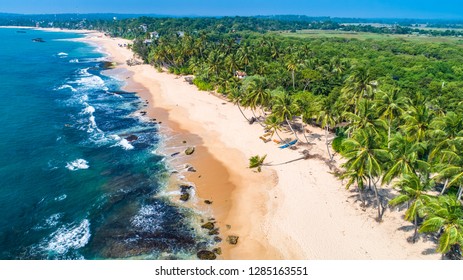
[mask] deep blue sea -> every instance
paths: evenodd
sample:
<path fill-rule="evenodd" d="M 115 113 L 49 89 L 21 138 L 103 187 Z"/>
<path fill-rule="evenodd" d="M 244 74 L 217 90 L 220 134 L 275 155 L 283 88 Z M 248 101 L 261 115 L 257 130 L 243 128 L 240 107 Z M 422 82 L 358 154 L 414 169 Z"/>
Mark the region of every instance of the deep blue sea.
<path fill-rule="evenodd" d="M 102 74 L 104 57 L 92 46 L 71 40 L 80 36 L 76 34 L 0 28 L 0 68 L 0 226 L 0 259 L 88 259 L 141 258 L 162 259 L 191 258 L 208 240 L 197 236 L 190 223 L 190 211 L 171 202 L 162 194 L 170 173 L 163 157 L 155 153 L 161 139 L 157 125 L 133 114 L 144 105 L 135 93 L 121 92 L 122 82 Z M 130 142 L 124 138 L 135 134 L 139 139 Z M 32 42 L 38 36 L 46 42 Z"/>

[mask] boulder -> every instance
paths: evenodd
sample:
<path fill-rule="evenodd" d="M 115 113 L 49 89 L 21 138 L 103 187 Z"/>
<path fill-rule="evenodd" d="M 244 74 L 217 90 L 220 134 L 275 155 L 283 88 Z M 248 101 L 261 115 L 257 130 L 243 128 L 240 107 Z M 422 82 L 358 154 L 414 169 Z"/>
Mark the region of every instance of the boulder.
<path fill-rule="evenodd" d="M 125 138 L 128 142 L 130 142 L 138 140 L 138 136 L 134 135 L 131 135 Z"/>
<path fill-rule="evenodd" d="M 214 260 L 216 259 L 216 255 L 212 252 L 207 250 L 202 250 L 197 253 L 197 257 L 201 260 Z"/>
<path fill-rule="evenodd" d="M 195 151 L 195 147 L 189 147 L 185 150 L 185 154 L 188 155 L 190 155 L 194 153 Z"/>
<path fill-rule="evenodd" d="M 222 253 L 221 247 L 217 247 L 219 248 L 215 248 L 211 251 L 217 255 L 221 255 Z"/>
<path fill-rule="evenodd" d="M 234 245 L 236 245 L 238 242 L 239 237 L 237 236 L 235 236 L 231 235 L 227 237 L 227 242 L 228 240 L 229 244 Z"/>
<path fill-rule="evenodd" d="M 190 196 L 190 194 L 186 192 L 182 194 L 181 193 L 180 200 L 185 202 L 189 200 Z"/>
<path fill-rule="evenodd" d="M 222 240 L 222 238 L 218 236 L 214 236 L 214 241 L 217 242 L 221 242 Z"/>
<path fill-rule="evenodd" d="M 193 166 L 189 166 L 187 169 L 188 172 L 196 172 L 196 170 Z"/>
<path fill-rule="evenodd" d="M 214 223 L 210 222 L 208 222 L 204 224 L 200 227 L 210 230 L 213 230 L 215 226 Z"/>
<path fill-rule="evenodd" d="M 209 200 L 205 200 L 204 203 L 209 205 L 213 203 L 213 202 Z"/>
<path fill-rule="evenodd" d="M 207 233 L 210 235 L 218 235 L 219 233 L 219 228 L 215 228 L 211 230 Z"/>

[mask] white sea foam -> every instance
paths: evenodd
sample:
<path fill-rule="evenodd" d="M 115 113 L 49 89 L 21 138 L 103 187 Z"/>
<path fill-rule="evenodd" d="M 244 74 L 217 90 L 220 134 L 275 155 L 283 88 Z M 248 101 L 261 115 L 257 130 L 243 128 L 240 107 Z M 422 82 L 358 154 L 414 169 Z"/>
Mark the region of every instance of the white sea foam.
<path fill-rule="evenodd" d="M 79 63 L 79 59 L 72 59 L 68 61 L 71 63 Z"/>
<path fill-rule="evenodd" d="M 139 211 L 131 220 L 132 225 L 138 229 L 147 232 L 155 232 L 162 228 L 162 224 L 164 212 L 162 211 L 161 206 L 157 204 L 151 205 L 144 205 Z"/>
<path fill-rule="evenodd" d="M 88 163 L 86 160 L 82 159 L 77 159 L 75 160 L 67 163 L 66 168 L 72 171 L 78 170 L 81 169 L 88 169 L 89 167 Z"/>
<path fill-rule="evenodd" d="M 69 89 L 73 92 L 77 92 L 77 90 L 75 88 L 68 84 L 64 84 L 66 85 L 63 85 L 57 88 L 57 90 L 60 90 Z"/>
<path fill-rule="evenodd" d="M 64 194 L 58 197 L 54 198 L 55 201 L 61 201 L 67 198 L 67 196 L 68 195 Z"/>
<path fill-rule="evenodd" d="M 105 86 L 105 82 L 99 77 L 94 75 L 90 75 L 88 76 L 84 76 L 74 82 L 80 87 L 84 89 L 98 89 L 106 90 L 110 89 Z"/>
<path fill-rule="evenodd" d="M 52 215 L 48 218 L 47 218 L 45 222 L 48 227 L 52 227 L 56 226 L 59 222 L 63 215 L 62 213 L 57 213 Z"/>
<path fill-rule="evenodd" d="M 119 146 L 123 148 L 125 150 L 130 150 L 134 149 L 134 146 L 129 143 L 126 139 L 121 139 L 118 143 L 112 146 L 112 147 Z"/>
<path fill-rule="evenodd" d="M 86 104 L 88 105 L 83 111 L 83 113 L 88 114 L 93 114 L 95 112 L 95 108 L 93 106 Z"/>
<path fill-rule="evenodd" d="M 61 52 L 57 54 L 59 57 L 64 57 L 68 56 L 68 53 L 62 52 Z"/>
<path fill-rule="evenodd" d="M 87 244 L 89 240 L 91 235 L 90 230 L 90 222 L 85 218 L 80 224 L 75 226 L 69 227 L 62 227 L 58 229 L 58 230 L 51 234 L 51 238 L 44 247 L 47 251 L 51 251 L 60 254 L 65 254 L 71 249 L 78 249 L 83 247 Z"/>

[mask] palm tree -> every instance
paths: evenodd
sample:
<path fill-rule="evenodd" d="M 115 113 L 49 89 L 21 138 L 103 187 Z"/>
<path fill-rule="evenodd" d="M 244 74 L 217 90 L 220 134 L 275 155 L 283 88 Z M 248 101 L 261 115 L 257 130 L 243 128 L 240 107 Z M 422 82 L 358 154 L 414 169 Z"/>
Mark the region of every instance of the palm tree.
<path fill-rule="evenodd" d="M 276 89 L 278 90 L 273 91 L 274 101 L 272 109 L 274 114 L 279 118 L 285 120 L 293 134 L 295 135 L 296 139 L 300 140 L 298 136 L 292 127 L 289 119 L 292 119 L 293 117 L 299 110 L 298 104 L 294 101 L 291 95 L 285 91 L 281 89 Z"/>
<path fill-rule="evenodd" d="M 375 90 L 377 86 L 377 82 L 373 80 L 368 69 L 364 67 L 359 67 L 354 69 L 353 73 L 346 79 L 344 89 L 343 87 L 342 92 L 345 96 L 346 100 L 348 100 L 350 104 L 354 106 L 354 114 L 358 113 L 357 112 L 357 106 L 361 99 L 366 98 L 370 99 L 373 97 Z"/>
<path fill-rule="evenodd" d="M 325 108 L 319 112 L 318 121 L 321 122 L 321 126 L 325 131 L 325 144 L 331 161 L 333 160 L 333 156 L 331 152 L 329 147 L 331 143 L 328 139 L 329 132 L 330 128 L 333 128 L 336 124 L 336 117 L 335 112 L 332 106 L 329 106 L 326 102 L 324 105 Z"/>
<path fill-rule="evenodd" d="M 387 183 L 388 184 L 395 178 L 402 175 L 407 174 L 416 174 L 419 172 L 424 172 L 426 173 L 430 166 L 427 162 L 420 159 L 419 155 L 425 151 L 425 144 L 421 142 L 412 142 L 406 137 L 399 133 L 397 133 L 391 140 L 389 153 L 391 158 L 392 166 L 388 169 L 384 175 L 382 180 L 383 184 Z"/>
<path fill-rule="evenodd" d="M 449 178 L 448 185 L 443 187 L 444 188 L 442 192 L 448 187 L 455 186 L 453 185 L 458 185 L 458 189 L 456 197 L 458 201 L 460 201 L 463 194 L 463 167 L 461 164 L 461 160 L 456 162 L 454 163 L 456 164 L 449 164 L 442 168 L 437 176 L 438 179 Z"/>
<path fill-rule="evenodd" d="M 403 176 L 403 178 L 394 185 L 400 189 L 400 194 L 390 201 L 389 202 L 390 205 L 393 206 L 399 205 L 404 203 L 408 203 L 408 208 L 405 214 L 405 220 L 414 222 L 414 228 L 413 243 L 417 242 L 416 241 L 418 230 L 418 218 L 424 217 L 425 213 L 425 206 L 430 202 L 431 198 L 426 192 L 431 189 L 434 183 L 428 179 L 422 181 L 419 176 L 414 173 L 408 173 Z"/>
<path fill-rule="evenodd" d="M 420 142 L 425 141 L 427 136 L 428 130 L 433 118 L 433 111 L 429 110 L 427 106 L 423 105 L 419 105 L 415 106 L 410 106 L 409 109 L 404 117 L 405 124 L 401 126 L 402 129 L 406 134 L 412 141 Z"/>
<path fill-rule="evenodd" d="M 277 117 L 276 115 L 272 114 L 270 116 L 266 118 L 265 122 L 266 126 L 266 129 L 272 132 L 273 133 L 271 134 L 276 133 L 281 142 L 285 142 L 277 132 L 281 130 L 281 124 L 282 120 Z"/>
<path fill-rule="evenodd" d="M 368 130 L 373 133 L 379 135 L 386 127 L 384 120 L 378 118 L 377 112 L 373 106 L 372 100 L 363 99 L 358 102 L 357 108 L 357 112 L 356 114 L 349 112 L 345 112 L 343 116 L 347 119 L 350 123 L 348 131 L 350 132 L 354 132 L 357 130 L 364 129 Z"/>
<path fill-rule="evenodd" d="M 261 168 L 264 163 L 265 159 L 267 155 L 262 156 L 262 157 L 258 155 L 254 155 L 256 156 L 252 156 L 249 160 L 249 168 L 257 168 L 257 171 L 260 172 L 261 172 Z"/>
<path fill-rule="evenodd" d="M 381 204 L 376 183 L 374 179 L 382 174 L 382 167 L 389 158 L 387 151 L 378 147 L 378 143 L 382 141 L 379 136 L 366 130 L 357 130 L 352 138 L 346 139 L 344 143 L 344 146 L 347 152 L 343 153 L 347 160 L 342 166 L 346 168 L 348 172 L 356 172 L 356 178 L 362 178 L 367 177 L 369 182 L 367 186 L 373 185 L 378 209 L 378 221 L 381 221 L 382 204 Z"/>
<path fill-rule="evenodd" d="M 228 97 L 231 102 L 233 102 L 233 104 L 237 105 L 238 108 L 245 119 L 250 123 L 250 119 L 248 119 L 242 110 L 240 105 L 243 101 L 244 95 L 242 91 L 237 87 L 233 87 L 227 97 Z"/>
<path fill-rule="evenodd" d="M 380 115 L 387 120 L 388 128 L 388 137 L 387 141 L 388 145 L 388 149 L 390 147 L 390 143 L 392 123 L 393 120 L 398 118 L 404 111 L 404 109 L 409 103 L 408 99 L 403 96 L 399 88 L 396 88 L 386 92 L 381 92 L 379 97 L 376 102 L 377 109 Z"/>
<path fill-rule="evenodd" d="M 295 90 L 295 71 L 297 70 L 298 66 L 298 64 L 295 57 L 293 56 L 291 56 L 287 62 L 286 64 L 288 71 L 291 71 L 292 81 L 293 90 Z"/>
<path fill-rule="evenodd" d="M 243 81 L 242 90 L 246 93 L 245 97 L 244 102 L 251 110 L 254 116 L 259 123 L 263 126 L 260 122 L 259 118 L 256 116 L 255 111 L 258 107 L 265 107 L 268 105 L 270 98 L 270 90 L 266 89 L 267 83 L 265 78 L 261 76 L 253 75 L 255 76 L 248 77 Z"/>
<path fill-rule="evenodd" d="M 429 203 L 427 209 L 428 215 L 419 230 L 420 233 L 425 232 L 443 232 L 440 236 L 437 251 L 444 254 L 450 250 L 453 245 L 459 245 L 461 249 L 463 246 L 463 208 L 460 202 L 453 196 L 445 195 L 446 196 L 441 196 Z"/>

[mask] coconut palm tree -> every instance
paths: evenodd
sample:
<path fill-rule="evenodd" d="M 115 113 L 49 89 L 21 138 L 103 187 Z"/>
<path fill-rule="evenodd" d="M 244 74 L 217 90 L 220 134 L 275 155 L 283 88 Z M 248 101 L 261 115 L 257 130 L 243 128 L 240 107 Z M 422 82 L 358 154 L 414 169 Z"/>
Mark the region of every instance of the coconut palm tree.
<path fill-rule="evenodd" d="M 320 111 L 318 117 L 318 121 L 321 122 L 321 126 L 325 131 L 325 143 L 330 160 L 331 161 L 333 160 L 333 156 L 330 150 L 330 147 L 331 143 L 328 139 L 329 134 L 329 130 L 335 126 L 337 117 L 336 112 L 333 106 L 329 106 L 326 102 L 322 105 L 323 110 Z"/>
<path fill-rule="evenodd" d="M 419 155 L 425 151 L 426 147 L 425 143 L 421 142 L 412 142 L 400 133 L 397 133 L 391 140 L 389 151 L 392 165 L 386 170 L 382 180 L 383 184 L 388 184 L 395 178 L 407 174 L 428 173 L 430 166 L 427 162 L 420 159 Z M 428 174 L 421 174 L 426 178 Z"/>
<path fill-rule="evenodd" d="M 254 155 L 256 156 L 252 156 L 249 160 L 249 168 L 257 168 L 257 171 L 260 172 L 261 172 L 261 168 L 264 163 L 265 159 L 267 155 L 262 156 L 262 157 L 258 155 Z"/>
<path fill-rule="evenodd" d="M 393 206 L 399 205 L 404 203 L 408 203 L 408 208 L 405 214 L 405 219 L 414 223 L 414 228 L 413 243 L 415 243 L 417 238 L 418 230 L 418 218 L 423 218 L 426 214 L 425 210 L 425 206 L 431 201 L 431 196 L 427 194 L 427 191 L 431 189 L 433 185 L 433 181 L 432 181 L 427 178 L 423 181 L 419 176 L 412 172 L 404 174 L 401 180 L 394 184 L 394 187 L 400 188 L 400 194 L 390 201 L 389 202 L 390 205 Z"/>
<path fill-rule="evenodd" d="M 380 116 L 387 120 L 388 132 L 388 137 L 387 141 L 388 145 L 388 149 L 390 146 L 391 132 L 393 120 L 398 119 L 404 112 L 409 103 L 409 99 L 405 98 L 401 93 L 400 88 L 396 88 L 385 92 L 380 92 L 379 96 L 376 101 L 376 105 L 378 112 Z"/>
<path fill-rule="evenodd" d="M 440 196 L 429 203 L 427 209 L 428 214 L 425 220 L 419 230 L 420 233 L 425 232 L 441 232 L 437 251 L 444 254 L 450 250 L 453 245 L 459 245 L 461 249 L 463 246 L 463 207 L 459 201 L 457 201 L 456 197 L 448 195 Z"/>
<path fill-rule="evenodd" d="M 355 132 L 352 138 L 346 139 L 343 144 L 346 151 L 343 155 L 346 157 L 347 161 L 341 166 L 345 167 L 348 172 L 356 172 L 356 177 L 361 178 L 368 177 L 368 186 L 373 185 L 378 212 L 378 221 L 381 221 L 381 215 L 383 206 L 381 204 L 375 179 L 379 177 L 382 174 L 384 163 L 389 160 L 389 155 L 386 150 L 379 148 L 377 144 L 381 142 L 380 136 L 363 129 Z"/>
<path fill-rule="evenodd" d="M 349 104 L 354 106 L 354 114 L 358 113 L 357 112 L 357 108 L 358 104 L 362 99 L 366 98 L 371 99 L 374 95 L 377 86 L 377 82 L 373 79 L 368 69 L 364 67 L 357 67 L 350 76 L 346 79 L 344 88 L 342 89 L 342 93 L 347 101 L 349 101 Z"/>
<path fill-rule="evenodd" d="M 433 111 L 429 110 L 427 106 L 421 104 L 414 106 L 410 106 L 404 117 L 405 124 L 402 125 L 401 128 L 405 133 L 412 141 L 421 142 L 425 141 L 429 128 L 434 116 Z"/>
<path fill-rule="evenodd" d="M 272 109 L 274 114 L 279 118 L 285 120 L 293 134 L 295 135 L 296 139 L 300 140 L 297 134 L 291 125 L 290 119 L 299 112 L 299 108 L 297 103 L 293 99 L 291 95 L 282 89 L 278 89 L 272 92 L 274 97 Z"/>
<path fill-rule="evenodd" d="M 461 160 L 457 161 L 453 164 L 444 165 L 441 169 L 439 173 L 436 178 L 439 179 L 449 179 L 447 186 L 444 186 L 444 188 L 442 192 L 443 193 L 446 188 L 449 187 L 454 186 L 458 186 L 458 189 L 456 197 L 458 201 L 460 201 L 463 194 L 463 167 L 461 164 Z"/>
<path fill-rule="evenodd" d="M 355 132 L 357 130 L 365 129 L 373 133 L 378 135 L 386 129 L 386 124 L 383 120 L 378 118 L 378 113 L 373 106 L 375 105 L 371 100 L 363 99 L 358 102 L 356 114 L 349 112 L 345 112 L 343 115 L 350 123 L 348 130 L 349 133 Z"/>
<path fill-rule="evenodd" d="M 242 109 L 240 105 L 243 102 L 244 96 L 243 92 L 237 87 L 233 87 L 227 96 L 232 103 L 233 101 L 233 104 L 237 105 L 238 108 L 245 119 L 250 123 L 250 119 L 247 118 Z"/>
<path fill-rule="evenodd" d="M 277 132 L 281 130 L 281 126 L 282 120 L 275 115 L 273 114 L 270 115 L 270 116 L 266 118 L 265 122 L 266 126 L 266 130 L 268 130 L 272 132 L 272 136 L 275 133 L 280 140 L 281 142 L 285 142 Z"/>

